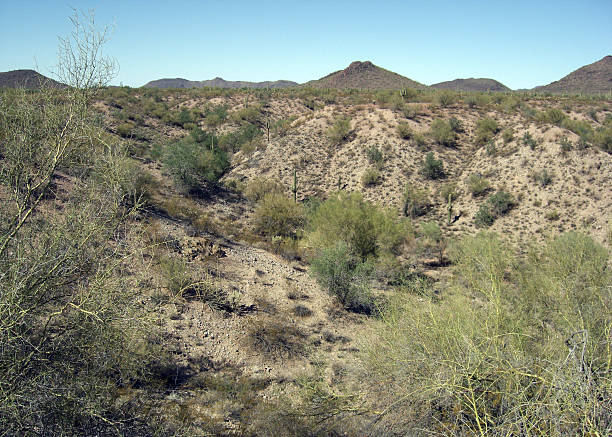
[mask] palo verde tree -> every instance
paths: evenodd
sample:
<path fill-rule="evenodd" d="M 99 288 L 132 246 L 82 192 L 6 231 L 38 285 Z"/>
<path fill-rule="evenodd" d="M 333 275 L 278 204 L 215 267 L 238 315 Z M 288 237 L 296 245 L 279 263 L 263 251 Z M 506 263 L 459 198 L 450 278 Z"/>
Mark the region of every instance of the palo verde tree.
<path fill-rule="evenodd" d="M 134 302 L 133 285 L 119 274 L 133 250 L 127 221 L 139 206 L 139 196 L 134 187 L 135 168 L 121 146 L 92 121 L 91 99 L 112 77 L 116 64 L 102 54 L 102 45 L 106 42 L 107 30 L 98 31 L 92 14 L 75 13 L 71 19 L 75 30 L 67 39 L 60 39 L 58 75 L 69 86 L 61 89 L 5 90 L 0 93 L 0 271 L 0 428 L 2 435 L 96 435 L 126 432 L 126 411 L 113 403 L 112 392 L 141 375 L 144 352 L 141 311 Z"/>

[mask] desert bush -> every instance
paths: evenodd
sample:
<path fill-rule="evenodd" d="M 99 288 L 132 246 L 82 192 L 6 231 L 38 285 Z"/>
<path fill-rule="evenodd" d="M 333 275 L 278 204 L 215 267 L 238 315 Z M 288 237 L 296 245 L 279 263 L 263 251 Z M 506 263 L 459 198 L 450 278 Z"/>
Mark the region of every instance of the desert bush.
<path fill-rule="evenodd" d="M 475 142 L 479 145 L 483 145 L 492 140 L 499 130 L 500 129 L 497 121 L 491 118 L 483 118 L 478 120 L 476 124 L 475 137 Z"/>
<path fill-rule="evenodd" d="M 536 120 L 542 123 L 547 123 L 559 126 L 561 125 L 567 116 L 562 110 L 555 108 L 548 108 L 548 109 L 537 114 Z"/>
<path fill-rule="evenodd" d="M 380 171 L 373 167 L 369 167 L 371 168 L 366 169 L 362 175 L 361 181 L 363 186 L 366 187 L 370 186 L 377 185 L 381 182 L 381 176 Z"/>
<path fill-rule="evenodd" d="M 453 132 L 458 133 L 464 132 L 464 125 L 462 121 L 457 118 L 453 116 L 448 121 L 450 127 Z"/>
<path fill-rule="evenodd" d="M 450 255 L 455 266 L 452 280 L 453 292 L 439 299 L 426 298 L 434 294 L 397 294 L 383 312 L 381 321 L 368 349 L 366 359 L 373 389 L 382 383 L 377 393 L 394 393 L 382 404 L 374 404 L 383 412 L 377 419 L 378 427 L 369 430 L 373 435 L 392 428 L 396 434 L 410 435 L 423 429 L 448 435 L 546 434 L 551 435 L 587 434 L 605 435 L 610 426 L 608 401 L 610 380 L 607 370 L 611 357 L 607 337 L 612 326 L 611 312 L 610 271 L 606 267 L 608 252 L 588 237 L 574 233 L 564 234 L 519 260 L 494 234 L 481 233 L 474 237 L 466 237 L 453 246 Z"/>
<path fill-rule="evenodd" d="M 491 195 L 487 201 L 491 208 L 491 210 L 496 216 L 500 216 L 505 214 L 511 210 L 515 205 L 516 203 L 514 199 L 510 194 L 503 190 L 498 190 L 495 194 Z"/>
<path fill-rule="evenodd" d="M 423 215 L 427 212 L 430 206 L 429 192 L 426 188 L 420 189 L 411 184 L 407 184 L 402 197 L 403 205 L 403 212 L 405 216 L 412 218 Z"/>
<path fill-rule="evenodd" d="M 408 139 L 412 138 L 414 134 L 412 129 L 408 123 L 399 123 L 396 128 L 397 132 L 400 137 L 400 138 L 408 140 Z"/>
<path fill-rule="evenodd" d="M 456 99 L 456 94 L 450 91 L 439 91 L 436 95 L 435 100 L 438 105 L 442 107 L 446 107 L 450 106 L 455 103 Z"/>
<path fill-rule="evenodd" d="M 421 173 L 428 179 L 439 179 L 444 177 L 445 175 L 442 161 L 435 158 L 434 152 L 429 152 L 426 157 L 421 166 Z"/>
<path fill-rule="evenodd" d="M 609 153 L 612 153 L 612 127 L 603 127 L 595 131 L 593 138 L 593 144 L 603 150 Z"/>
<path fill-rule="evenodd" d="M 405 118 L 413 120 L 417 118 L 420 114 L 422 110 L 421 110 L 420 106 L 408 105 L 404 105 L 402 112 Z"/>
<path fill-rule="evenodd" d="M 486 202 L 479 209 L 479 210 L 475 216 L 475 223 L 477 227 L 488 227 L 492 225 L 497 218 L 508 213 L 515 205 L 516 203 L 512 196 L 503 190 L 499 190 L 488 198 Z"/>
<path fill-rule="evenodd" d="M 372 146 L 366 150 L 366 155 L 370 164 L 376 165 L 380 166 L 383 162 L 384 158 L 382 151 L 375 145 Z"/>
<path fill-rule="evenodd" d="M 314 313 L 311 309 L 304 305 L 300 304 L 294 306 L 292 310 L 293 314 L 297 316 L 298 317 L 308 317 L 310 316 Z"/>
<path fill-rule="evenodd" d="M 283 188 L 281 184 L 278 180 L 264 177 L 255 177 L 248 182 L 244 191 L 244 194 L 246 198 L 253 202 L 257 202 L 263 199 L 266 195 L 274 193 L 283 193 Z"/>
<path fill-rule="evenodd" d="M 113 61 L 102 56 L 92 63 L 87 48 L 98 52 L 105 39 L 105 30 L 98 32 L 92 17 L 75 12 L 72 21 L 75 26 L 70 37 L 60 40 L 58 76 L 71 86 L 63 89 L 2 90 L 0 97 L 0 193 L 11 193 L 11 201 L 2 202 L 0 210 L 0 395 L 0 433 L 4 435 L 89 435 L 150 433 L 129 407 L 115 402 L 117 390 L 138 380 L 146 383 L 146 367 L 152 362 L 151 349 L 147 339 L 155 333 L 147 321 L 139 290 L 127 284 L 121 273 L 131 267 L 140 244 L 135 236 L 137 225 L 128 221 L 139 207 L 126 201 L 125 184 L 129 171 L 122 142 L 107 137 L 104 127 L 93 125 L 92 101 L 111 77 L 115 67 Z M 47 201 L 55 197 L 54 183 L 61 177 L 69 181 L 59 209 Z M 82 46 L 85 38 L 91 45 Z M 112 174 L 99 173 L 103 168 Z"/>
<path fill-rule="evenodd" d="M 443 261 L 444 253 L 447 243 L 438 224 L 433 221 L 421 223 L 417 235 L 418 251 L 423 256 L 436 256 L 440 265 Z"/>
<path fill-rule="evenodd" d="M 352 253 L 363 259 L 370 257 L 377 257 L 385 253 L 397 253 L 400 247 L 410 236 L 409 223 L 397 220 L 396 215 L 392 210 L 382 209 L 371 203 L 364 200 L 361 194 L 341 192 L 322 203 L 312 211 L 309 223 L 308 243 L 316 252 L 333 247 L 342 242 L 346 244 Z"/>
<path fill-rule="evenodd" d="M 348 137 L 351 131 L 350 122 L 350 118 L 339 117 L 335 119 L 334 124 L 329 128 L 327 132 L 327 136 L 332 144 L 336 145 L 340 144 L 345 141 Z"/>
<path fill-rule="evenodd" d="M 507 144 L 511 142 L 514 138 L 514 132 L 512 128 L 508 128 L 502 131 L 502 137 L 504 144 Z"/>
<path fill-rule="evenodd" d="M 250 124 L 255 125 L 261 123 L 263 119 L 262 106 L 254 104 L 243 108 L 233 112 L 229 115 L 230 119 L 235 123 L 242 124 Z"/>
<path fill-rule="evenodd" d="M 241 126 L 236 130 L 220 136 L 218 143 L 220 148 L 228 153 L 234 153 L 246 146 L 252 145 L 261 135 L 261 130 L 252 124 L 246 124 Z"/>
<path fill-rule="evenodd" d="M 445 184 L 441 187 L 439 192 L 439 196 L 442 201 L 446 203 L 449 201 L 453 202 L 459 198 L 459 191 L 456 183 L 450 182 Z"/>
<path fill-rule="evenodd" d="M 591 125 L 587 122 L 582 120 L 574 120 L 568 117 L 567 117 L 561 122 L 561 127 L 569 130 L 578 135 L 583 141 L 587 143 L 591 141 L 593 133 L 593 129 Z"/>
<path fill-rule="evenodd" d="M 264 196 L 257 206 L 254 215 L 254 229 L 256 233 L 269 237 L 277 236 L 292 237 L 296 237 L 302 228 L 305 222 L 304 212 L 301 204 L 295 202 L 291 199 L 279 193 L 271 193 Z"/>
<path fill-rule="evenodd" d="M 533 180 L 537 183 L 542 187 L 546 187 L 548 185 L 552 182 L 552 176 L 554 176 L 545 169 L 540 170 L 542 171 L 537 171 L 533 173 Z"/>
<path fill-rule="evenodd" d="M 441 119 L 435 119 L 432 123 L 430 127 L 429 134 L 434 141 L 439 144 L 447 146 L 454 146 L 456 139 L 456 135 L 449 122 Z"/>
<path fill-rule="evenodd" d="M 164 168 L 172 175 L 176 182 L 188 192 L 201 192 L 207 183 L 215 183 L 224 173 L 229 167 L 229 161 L 226 153 L 216 146 L 211 150 L 209 146 L 194 141 L 193 138 L 185 137 L 166 146 L 163 156 L 163 160 Z"/>
<path fill-rule="evenodd" d="M 552 211 L 547 211 L 545 214 L 545 218 L 550 221 L 555 221 L 559 219 L 560 217 L 560 215 L 558 211 L 556 210 L 550 210 Z"/>
<path fill-rule="evenodd" d="M 477 212 L 474 217 L 474 222 L 477 228 L 483 228 L 491 226 L 495 221 L 496 218 L 491 211 L 487 204 L 482 204 Z"/>
<path fill-rule="evenodd" d="M 131 137 L 135 126 L 134 125 L 133 123 L 123 123 L 119 125 L 118 125 L 116 130 L 117 134 L 124 138 L 128 138 Z"/>
<path fill-rule="evenodd" d="M 323 250 L 320 255 L 313 259 L 311 265 L 312 270 L 319 283 L 340 301 L 345 308 L 351 311 L 367 314 L 372 314 L 376 312 L 376 305 L 370 289 L 369 282 L 373 276 L 374 270 L 373 264 L 369 261 L 363 261 L 352 253 L 352 251 L 344 242 L 340 242 L 336 246 Z"/>
<path fill-rule="evenodd" d="M 525 132 L 525 133 L 522 138 L 522 143 L 527 146 L 529 146 L 531 150 L 535 150 L 537 148 L 538 144 L 537 140 L 534 138 L 532 136 L 529 132 Z"/>
<path fill-rule="evenodd" d="M 427 143 L 424 135 L 420 133 L 415 133 L 412 138 L 413 138 L 417 146 L 422 147 L 426 145 Z"/>
<path fill-rule="evenodd" d="M 564 153 L 566 153 L 572 150 L 573 146 L 572 142 L 565 136 L 561 138 L 561 140 L 559 142 L 561 148 L 561 152 Z"/>
<path fill-rule="evenodd" d="M 251 323 L 248 329 L 248 339 L 253 350 L 262 353 L 266 356 L 275 361 L 287 359 L 292 359 L 306 354 L 305 342 L 307 338 L 307 334 L 300 329 L 285 322 L 281 321 L 266 322 L 259 320 Z"/>

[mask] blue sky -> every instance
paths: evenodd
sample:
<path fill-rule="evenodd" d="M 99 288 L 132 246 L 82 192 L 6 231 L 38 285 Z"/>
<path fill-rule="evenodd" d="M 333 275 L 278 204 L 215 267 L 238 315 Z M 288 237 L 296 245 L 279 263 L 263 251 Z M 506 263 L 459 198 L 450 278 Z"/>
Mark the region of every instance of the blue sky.
<path fill-rule="evenodd" d="M 153 79 L 180 77 L 192 80 L 210 79 L 219 76 L 227 80 L 247 80 L 256 81 L 286 79 L 301 82 L 318 78 L 345 67 L 354 60 L 369 60 L 377 65 L 426 84 L 466 77 L 491 77 L 514 89 L 546 84 L 612 53 L 612 1 L 536 1 L 360 1 L 217 1 L 158 1 L 0 0 L 0 71 L 37 67 L 40 72 L 48 75 L 57 61 L 57 37 L 67 35 L 71 29 L 68 18 L 74 9 L 95 9 L 96 20 L 101 24 L 115 23 L 114 33 L 105 50 L 117 59 L 121 69 L 113 84 L 140 86 Z"/>

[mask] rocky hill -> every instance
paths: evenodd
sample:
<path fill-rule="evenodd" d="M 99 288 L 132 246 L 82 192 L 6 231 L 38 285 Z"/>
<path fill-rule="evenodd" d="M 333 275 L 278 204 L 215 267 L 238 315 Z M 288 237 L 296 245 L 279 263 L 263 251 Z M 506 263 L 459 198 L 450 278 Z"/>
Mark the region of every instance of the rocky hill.
<path fill-rule="evenodd" d="M 511 91 L 510 89 L 501 83 L 493 79 L 485 78 L 469 78 L 467 79 L 457 79 L 450 81 L 446 81 L 430 85 L 430 87 L 438 89 L 445 89 L 457 91 L 473 91 L 486 92 L 490 91 L 497 92 L 502 92 Z"/>
<path fill-rule="evenodd" d="M 377 66 L 368 61 L 363 62 L 355 61 L 343 70 L 337 71 L 317 80 L 309 81 L 303 85 L 307 87 L 320 88 L 327 89 L 328 88 L 345 89 L 399 89 L 404 88 L 425 89 L 426 86 L 413 80 Z"/>
<path fill-rule="evenodd" d="M 535 87 L 533 91 L 545 93 L 545 92 L 561 94 L 604 94 L 612 92 L 612 56 L 609 55 L 596 62 L 582 67 L 576 70 L 559 80 L 544 86 Z"/>
<path fill-rule="evenodd" d="M 170 79 L 162 79 L 151 81 L 144 85 L 145 88 L 201 88 L 205 87 L 218 88 L 230 88 L 234 89 L 247 88 L 285 88 L 299 85 L 295 82 L 284 80 L 259 82 L 237 81 L 227 81 L 219 77 L 217 77 L 211 80 L 197 81 L 192 81 L 180 78 Z"/>
<path fill-rule="evenodd" d="M 60 87 L 66 86 L 37 72 L 29 69 L 24 69 L 20 70 L 15 70 L 4 72 L 0 72 L 0 88 L 16 88 L 20 87 L 33 89 L 37 89 L 43 86 L 55 88 Z"/>

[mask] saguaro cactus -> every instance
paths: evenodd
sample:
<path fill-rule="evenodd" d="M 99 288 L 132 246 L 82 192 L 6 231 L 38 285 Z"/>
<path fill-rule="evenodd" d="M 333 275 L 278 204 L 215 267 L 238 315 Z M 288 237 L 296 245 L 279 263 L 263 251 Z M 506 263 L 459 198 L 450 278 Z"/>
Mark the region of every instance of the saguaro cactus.
<path fill-rule="evenodd" d="M 294 202 L 298 203 L 297 202 L 298 182 L 297 174 L 297 170 L 294 170 L 294 174 L 292 191 L 294 196 Z"/>

